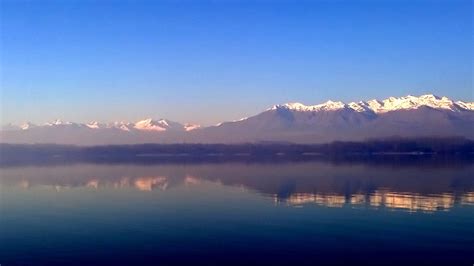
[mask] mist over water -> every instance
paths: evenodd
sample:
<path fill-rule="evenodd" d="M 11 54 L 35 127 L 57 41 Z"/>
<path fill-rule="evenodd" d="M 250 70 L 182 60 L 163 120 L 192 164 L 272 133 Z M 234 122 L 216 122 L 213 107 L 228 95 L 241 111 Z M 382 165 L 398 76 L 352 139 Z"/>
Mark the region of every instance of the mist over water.
<path fill-rule="evenodd" d="M 8 166 L 1 169 L 1 197 L 0 258 L 5 265 L 56 264 L 99 264 L 110 263 L 121 265 L 146 264 L 240 264 L 299 264 L 314 265 L 315 260 L 324 264 L 341 264 L 359 262 L 367 264 L 428 263 L 432 264 L 471 263 L 473 258 L 474 234 L 474 195 L 473 164 L 448 162 L 433 164 L 368 164 L 363 162 L 285 161 L 277 163 L 220 162 L 148 164 L 122 163 L 92 163 Z"/>

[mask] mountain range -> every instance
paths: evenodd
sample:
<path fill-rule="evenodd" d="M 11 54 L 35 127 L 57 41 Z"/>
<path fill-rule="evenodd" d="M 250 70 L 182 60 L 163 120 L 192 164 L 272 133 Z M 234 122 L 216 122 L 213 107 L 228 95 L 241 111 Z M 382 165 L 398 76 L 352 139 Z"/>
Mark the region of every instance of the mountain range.
<path fill-rule="evenodd" d="M 394 137 L 463 137 L 474 140 L 474 102 L 453 101 L 448 98 L 428 94 L 419 96 L 391 97 L 384 100 L 375 100 L 345 103 L 330 101 L 315 105 L 305 105 L 301 103 L 288 103 L 274 106 L 256 115 L 235 121 L 221 123 L 214 126 L 203 127 L 192 124 L 184 124 L 164 119 L 146 119 L 135 122 L 123 122 L 101 123 L 97 122 L 83 123 L 65 122 L 58 120 L 41 125 L 30 123 L 19 125 L 10 124 L 3 126 L 0 132 L 0 143 L 45 143 L 87 145 L 154 143 L 238 143 L 269 142 L 320 143 L 335 141 L 359 141 L 368 139 Z"/>

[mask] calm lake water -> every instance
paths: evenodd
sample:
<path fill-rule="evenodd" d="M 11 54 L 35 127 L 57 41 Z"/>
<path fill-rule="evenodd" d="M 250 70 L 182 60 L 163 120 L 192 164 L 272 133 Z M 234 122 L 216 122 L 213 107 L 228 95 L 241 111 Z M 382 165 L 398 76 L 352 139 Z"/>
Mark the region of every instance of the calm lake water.
<path fill-rule="evenodd" d="M 273 265 L 382 264 L 469 265 L 474 264 L 474 163 L 382 164 L 310 161 L 305 162 L 253 163 L 231 162 L 227 163 L 119 164 L 82 164 L 2 167 L 0 182 L 0 261 L 0 265 L 144 265 L 225 265 L 238 264 Z"/>

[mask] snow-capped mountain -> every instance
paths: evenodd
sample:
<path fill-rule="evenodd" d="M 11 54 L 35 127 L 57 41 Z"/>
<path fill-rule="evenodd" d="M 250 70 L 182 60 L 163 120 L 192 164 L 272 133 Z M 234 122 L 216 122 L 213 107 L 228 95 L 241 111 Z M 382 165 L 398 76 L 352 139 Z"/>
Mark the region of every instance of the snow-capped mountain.
<path fill-rule="evenodd" d="M 92 121 L 94 122 L 87 123 L 86 126 L 92 129 L 97 129 L 104 128 L 105 126 L 105 124 L 100 123 L 96 121 Z"/>
<path fill-rule="evenodd" d="M 423 95 L 419 97 L 409 96 L 397 98 L 391 97 L 381 101 L 375 100 L 345 103 L 341 102 L 328 101 L 322 104 L 312 105 L 306 105 L 299 103 L 291 103 L 276 105 L 257 115 L 240 121 L 229 122 L 205 129 L 204 135 L 221 142 L 272 141 L 285 141 L 303 143 L 327 142 L 337 140 L 363 140 L 369 138 L 377 138 L 395 136 L 415 137 L 420 136 L 459 136 L 474 138 L 474 111 L 473 104 L 468 102 L 455 102 L 445 97 L 439 97 L 432 95 Z"/>
<path fill-rule="evenodd" d="M 275 105 L 259 114 L 234 121 L 220 123 L 216 126 L 202 127 L 192 124 L 183 124 L 165 119 L 146 119 L 135 122 L 118 122 L 106 123 L 92 122 L 83 124 L 57 120 L 41 125 L 28 123 L 18 126 L 10 124 L 3 127 L 0 133 L 1 142 L 18 143 L 62 143 L 87 145 L 141 143 L 234 143 L 268 141 L 279 141 L 301 143 L 318 143 L 339 140 L 363 140 L 369 138 L 379 138 L 395 136 L 408 137 L 431 136 L 460 136 L 474 139 L 474 102 L 453 101 L 448 98 L 429 94 L 420 96 L 391 97 L 383 100 L 373 100 L 345 103 L 338 101 L 328 101 L 322 104 L 306 105 L 299 103 L 290 103 Z"/>
<path fill-rule="evenodd" d="M 78 125 L 78 124 L 66 121 L 66 122 L 59 119 L 57 119 L 51 122 L 46 123 L 45 125 L 48 126 L 63 126 Z"/>
<path fill-rule="evenodd" d="M 467 110 L 474 111 L 474 103 L 470 102 L 465 102 L 459 101 L 455 102 L 446 97 L 440 97 L 430 94 L 417 97 L 409 95 L 404 97 L 397 98 L 391 97 L 381 101 L 375 99 L 367 101 L 353 102 L 346 104 L 339 101 L 338 102 L 328 101 L 322 104 L 314 105 L 306 105 L 299 103 L 288 103 L 280 105 L 276 105 L 268 110 L 274 110 L 280 108 L 284 108 L 299 111 L 334 111 L 346 108 L 348 108 L 358 112 L 366 112 L 371 111 L 378 114 L 392 111 L 417 109 L 421 107 L 430 107 L 436 109 L 444 109 L 454 111 L 463 111 Z"/>
<path fill-rule="evenodd" d="M 30 130 L 34 128 L 45 128 L 47 127 L 56 128 L 60 127 L 65 128 L 69 127 L 95 129 L 97 130 L 110 129 L 115 129 L 123 131 L 137 131 L 150 132 L 154 131 L 158 132 L 171 131 L 190 131 L 198 128 L 201 126 L 189 123 L 183 124 L 164 119 L 155 120 L 150 118 L 147 119 L 141 120 L 134 123 L 130 122 L 122 122 L 101 123 L 97 121 L 92 121 L 88 123 L 77 123 L 65 121 L 58 119 L 51 122 L 44 123 L 43 125 L 38 125 L 28 122 L 20 125 L 16 125 L 12 123 L 9 123 L 1 127 L 1 131 L 27 130 Z"/>
<path fill-rule="evenodd" d="M 139 121 L 134 124 L 134 128 L 138 130 L 149 131 L 156 131 L 160 132 L 165 131 L 187 131 L 188 126 L 179 123 L 164 119 L 156 120 L 154 120 L 150 118 L 147 119 Z"/>
<path fill-rule="evenodd" d="M 30 122 L 27 122 L 23 124 L 18 127 L 22 129 L 22 130 L 26 130 L 31 129 L 35 127 L 36 127 L 36 125 Z"/>
<path fill-rule="evenodd" d="M 195 130 L 200 128 L 201 126 L 196 124 L 186 123 L 185 125 L 184 123 L 184 127 L 185 131 L 190 131 Z"/>
<path fill-rule="evenodd" d="M 126 131 L 130 131 L 134 129 L 135 125 L 135 124 L 130 122 L 126 122 L 120 121 L 122 122 L 116 122 L 110 123 L 105 125 L 105 128 L 120 129 L 118 130 Z"/>

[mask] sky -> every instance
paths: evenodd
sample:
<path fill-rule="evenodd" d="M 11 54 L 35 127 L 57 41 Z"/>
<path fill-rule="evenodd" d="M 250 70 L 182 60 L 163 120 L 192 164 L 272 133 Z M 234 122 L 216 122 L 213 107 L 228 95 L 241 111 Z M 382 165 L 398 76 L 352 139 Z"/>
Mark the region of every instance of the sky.
<path fill-rule="evenodd" d="M 85 1 L 67 0 L 46 1 L 1 0 L 1 58 L 1 122 L 27 122 L 43 123 L 57 118 L 76 122 L 101 121 L 135 121 L 149 117 L 209 125 L 253 115 L 277 104 L 289 102 L 316 104 L 329 100 L 354 101 L 430 93 L 458 100 L 473 101 L 473 1 L 396 0 L 366 1 L 117 1 L 107 0 Z"/>

